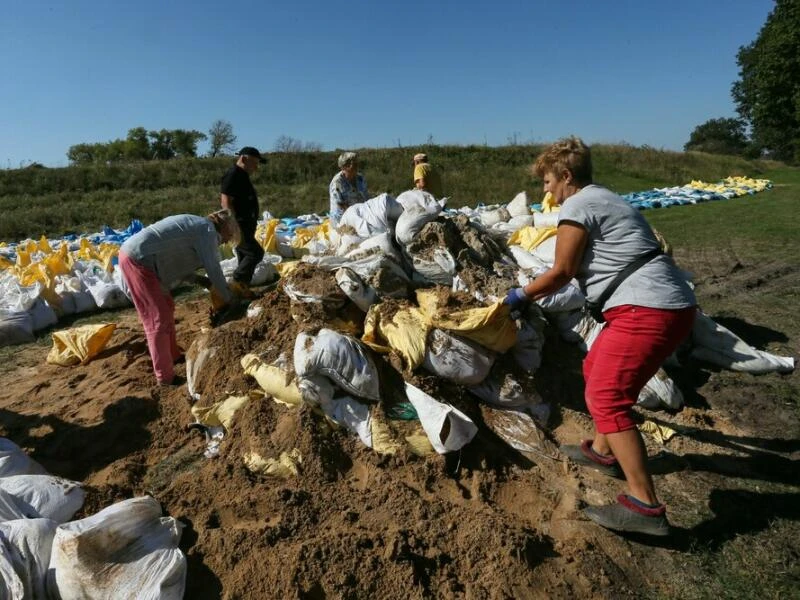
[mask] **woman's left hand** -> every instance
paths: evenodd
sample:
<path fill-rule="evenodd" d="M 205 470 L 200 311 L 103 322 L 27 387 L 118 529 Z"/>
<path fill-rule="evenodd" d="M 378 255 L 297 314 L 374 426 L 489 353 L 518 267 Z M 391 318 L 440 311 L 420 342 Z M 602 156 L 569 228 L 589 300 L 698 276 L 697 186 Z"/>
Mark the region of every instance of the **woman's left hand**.
<path fill-rule="evenodd" d="M 531 300 L 525 293 L 522 287 L 511 288 L 508 293 L 503 303 L 507 305 L 512 309 L 519 308 Z"/>

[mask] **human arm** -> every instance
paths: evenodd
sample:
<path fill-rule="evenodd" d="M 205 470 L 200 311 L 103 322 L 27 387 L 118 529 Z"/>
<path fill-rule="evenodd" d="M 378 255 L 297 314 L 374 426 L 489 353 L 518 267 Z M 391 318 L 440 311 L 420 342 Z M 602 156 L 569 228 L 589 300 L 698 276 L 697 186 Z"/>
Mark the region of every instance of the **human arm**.
<path fill-rule="evenodd" d="M 341 217 L 346 207 L 345 204 L 342 192 L 338 184 L 337 178 L 334 178 L 331 182 L 329 187 L 330 201 L 329 216 L 332 221 L 337 222 Z"/>
<path fill-rule="evenodd" d="M 234 208 L 233 197 L 225 193 L 220 193 L 220 204 L 223 209 L 228 209 L 232 211 Z"/>
<path fill-rule="evenodd" d="M 196 244 L 196 250 L 202 265 L 206 272 L 211 284 L 212 288 L 216 290 L 223 302 L 230 303 L 233 298 L 233 296 L 227 284 L 219 262 L 218 250 L 219 238 L 212 225 L 208 234 L 199 239 Z"/>

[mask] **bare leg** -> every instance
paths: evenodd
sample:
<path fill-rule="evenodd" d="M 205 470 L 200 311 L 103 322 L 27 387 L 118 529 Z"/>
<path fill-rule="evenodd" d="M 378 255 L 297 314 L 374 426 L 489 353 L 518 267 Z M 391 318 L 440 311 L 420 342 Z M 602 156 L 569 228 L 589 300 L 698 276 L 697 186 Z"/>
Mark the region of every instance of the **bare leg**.
<path fill-rule="evenodd" d="M 606 440 L 624 473 L 631 493 L 635 498 L 650 504 L 658 504 L 653 482 L 646 465 L 647 456 L 645 447 L 638 429 L 634 428 L 626 431 L 606 434 Z"/>
<path fill-rule="evenodd" d="M 609 456 L 613 454 L 612 450 L 608 442 L 606 435 L 595 431 L 595 433 L 592 445 L 592 449 L 599 454 L 606 456 Z"/>

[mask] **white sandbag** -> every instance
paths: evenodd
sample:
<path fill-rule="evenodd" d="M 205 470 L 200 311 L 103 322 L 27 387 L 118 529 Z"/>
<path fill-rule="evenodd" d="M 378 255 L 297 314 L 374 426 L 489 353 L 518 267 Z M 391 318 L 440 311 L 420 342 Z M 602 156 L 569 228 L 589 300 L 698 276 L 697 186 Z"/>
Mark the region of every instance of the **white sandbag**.
<path fill-rule="evenodd" d="M 543 241 L 537 246 L 530 251 L 531 254 L 550 267 L 554 264 L 555 258 L 556 236 L 553 236 Z"/>
<path fill-rule="evenodd" d="M 507 223 L 513 231 L 515 231 L 524 227 L 531 226 L 533 225 L 533 216 L 529 214 L 524 215 L 514 216 Z"/>
<path fill-rule="evenodd" d="M 507 210 L 511 217 L 527 216 L 531 215 L 527 193 L 523 191 L 518 193 L 506 207 Z"/>
<path fill-rule="evenodd" d="M 509 249 L 517 264 L 523 269 L 535 272 L 541 272 L 550 268 L 547 264 L 518 245 L 510 245 Z"/>
<path fill-rule="evenodd" d="M 318 374 L 328 377 L 338 386 L 354 396 L 378 401 L 380 397 L 378 371 L 366 347 L 354 339 L 323 327 L 316 336 L 301 332 L 297 337 L 294 348 L 294 365 L 296 374 L 301 377 L 307 377 Z"/>
<path fill-rule="evenodd" d="M 593 319 L 590 314 L 586 313 L 581 310 L 570 312 L 562 312 L 552 313 L 551 317 L 555 320 L 559 332 L 563 340 L 572 343 L 577 344 L 584 352 L 588 352 L 597 337 L 604 326 Z"/>
<path fill-rule="evenodd" d="M 511 216 L 506 208 L 502 207 L 492 210 L 481 211 L 479 214 L 479 222 L 485 227 L 489 228 L 498 223 L 503 222 L 507 222 L 510 220 Z"/>
<path fill-rule="evenodd" d="M 4 600 L 26 600 L 26 591 L 23 583 L 16 571 L 12 562 L 13 558 L 13 549 L 9 543 L 0 535 L 0 597 Z"/>
<path fill-rule="evenodd" d="M 117 503 L 92 516 L 61 525 L 57 528 L 53 542 L 48 581 L 51 591 L 55 589 L 62 600 L 106 598 L 117 600 L 181 600 L 184 594 L 186 574 L 186 558 L 178 548 L 182 525 L 172 517 L 162 517 L 160 505 L 151 497 L 137 497 Z"/>
<path fill-rule="evenodd" d="M 0 310 L 0 346 L 12 345 L 31 342 L 35 340 L 33 332 L 33 320 L 31 315 L 28 311 L 18 312 L 12 312 L 4 310 Z"/>
<path fill-rule="evenodd" d="M 0 524 L 0 554 L 5 554 L 22 584 L 23 590 L 23 595 L 15 597 L 21 599 L 43 599 L 48 598 L 47 583 L 47 576 L 53 540 L 58 523 L 49 519 L 39 518 L 35 519 L 23 519 L 8 521 Z M 0 597 L 9 598 L 1 593 Z M 3 585 L 0 584 L 0 593 Z"/>
<path fill-rule="evenodd" d="M 369 448 L 373 447 L 370 410 L 368 406 L 348 396 L 333 398 L 321 406 L 327 416 L 336 423 L 357 435 L 361 441 Z"/>
<path fill-rule="evenodd" d="M 449 404 L 438 401 L 418 388 L 406 382 L 405 387 L 407 398 L 416 410 L 423 428 L 429 440 L 436 451 L 441 454 L 460 449 L 472 440 L 477 432 L 477 427 L 465 414 Z"/>
<path fill-rule="evenodd" d="M 216 354 L 218 347 L 208 347 L 208 335 L 202 335 L 194 340 L 186 354 L 186 377 L 189 396 L 195 401 L 200 401 L 203 391 L 200 387 L 201 377 L 206 362 Z"/>
<path fill-rule="evenodd" d="M 47 301 L 40 297 L 33 305 L 29 311 L 31 318 L 34 332 L 50 327 L 58 322 L 58 318 L 54 310 Z"/>
<path fill-rule="evenodd" d="M 411 261 L 415 280 L 436 284 L 444 285 L 448 287 L 452 285 L 453 277 L 456 271 L 456 262 L 449 250 L 442 248 L 435 248 L 430 258 L 417 254 L 411 255 Z"/>
<path fill-rule="evenodd" d="M 92 297 L 97 307 L 105 309 L 117 308 L 129 306 L 131 302 L 123 290 L 122 286 L 119 281 L 118 269 L 112 274 L 110 274 L 97 264 L 78 274 L 82 283 Z"/>
<path fill-rule="evenodd" d="M 327 377 L 320 375 L 313 375 L 305 377 L 297 377 L 296 382 L 303 401 L 311 405 L 324 407 L 330 403 L 334 396 L 335 390 L 333 385 Z"/>
<path fill-rule="evenodd" d="M 540 228 L 552 228 L 558 226 L 558 219 L 559 215 L 558 211 L 546 213 L 536 212 L 533 213 L 533 222 L 535 227 Z"/>
<path fill-rule="evenodd" d="M 545 453 L 552 456 L 556 454 L 557 450 L 534 418 L 527 412 L 520 410 L 504 409 L 487 405 L 482 407 L 482 411 L 485 425 L 493 432 L 510 446 L 515 449 L 522 452 Z M 543 424 L 547 419 L 538 421 Z M 549 406 L 542 403 L 541 407 Z"/>
<path fill-rule="evenodd" d="M 680 409 L 684 403 L 683 394 L 663 369 L 659 368 L 657 372 L 645 385 L 638 396 L 637 405 L 650 409 L 655 409 L 663 406 L 669 409 L 676 410 Z"/>
<path fill-rule="evenodd" d="M 432 329 L 427 336 L 424 358 L 422 365 L 425 369 L 438 376 L 461 385 L 476 385 L 485 379 L 495 361 L 495 353 L 475 342 L 439 329 Z"/>
<path fill-rule="evenodd" d="M 512 356 L 521 369 L 529 373 L 535 372 L 541 365 L 542 353 L 544 345 L 543 326 L 538 328 L 532 323 L 526 320 L 520 320 L 517 322 L 518 328 L 516 342 L 511 351 Z"/>
<path fill-rule="evenodd" d="M 432 194 L 423 190 L 416 189 L 412 189 L 403 192 L 396 198 L 396 202 L 406 211 L 413 207 L 420 207 L 429 212 L 438 214 L 444 205 L 444 198 L 440 201 L 435 198 Z"/>
<path fill-rule="evenodd" d="M 366 285 L 362 279 L 352 270 L 348 268 L 341 268 L 336 273 L 336 279 L 337 283 L 346 296 L 363 311 L 367 312 L 372 304 L 378 301 L 377 295 L 374 289 Z"/>
<path fill-rule="evenodd" d="M 393 242 L 394 236 L 389 232 L 379 234 L 375 235 L 360 242 L 357 247 L 344 254 L 351 261 L 359 260 L 377 255 L 383 255 L 393 259 L 398 263 L 402 263 L 402 257 L 400 251 Z"/>
<path fill-rule="evenodd" d="M 44 286 L 41 282 L 37 281 L 32 286 L 22 286 L 14 275 L 10 272 L 0 272 L 0 311 L 12 313 L 28 311 L 39 297 Z"/>
<path fill-rule="evenodd" d="M 400 244 L 404 246 L 413 242 L 416 237 L 426 224 L 437 219 L 441 211 L 441 206 L 437 203 L 427 206 L 414 204 L 405 209 L 398 219 L 395 228 L 395 237 Z"/>
<path fill-rule="evenodd" d="M 339 234 L 338 237 L 339 240 L 337 245 L 335 254 L 338 256 L 345 256 L 349 253 L 356 250 L 360 245 L 362 243 L 368 238 L 357 235 L 346 233 L 348 234 Z"/>
<path fill-rule="evenodd" d="M 291 274 L 285 278 L 283 285 L 283 290 L 290 298 L 293 302 L 310 303 L 320 303 L 333 310 L 343 307 L 347 300 L 347 296 L 340 289 L 336 288 L 332 291 L 326 294 L 320 294 L 313 290 L 304 289 L 302 285 L 302 280 L 295 282 Z"/>
<path fill-rule="evenodd" d="M 98 308 L 94 298 L 87 290 L 79 292 L 75 292 L 72 294 L 75 306 L 75 314 L 81 314 L 87 312 L 93 312 Z"/>
<path fill-rule="evenodd" d="M 0 489 L 14 497 L 18 505 L 28 513 L 35 513 L 37 517 L 48 518 L 60 523 L 70 520 L 73 516 L 83 505 L 85 494 L 81 483 L 45 474 L 35 475 L 14 475 L 0 478 Z"/>
<path fill-rule="evenodd" d="M 395 223 L 402 212 L 402 208 L 391 195 L 385 193 L 361 203 L 354 204 L 345 210 L 339 222 L 339 227 L 351 227 L 355 233 L 363 238 L 367 238 L 379 233 L 393 231 Z"/>
<path fill-rule="evenodd" d="M 12 495 L 0 489 L 0 522 L 11 521 L 11 520 L 31 518 L 39 518 L 38 513 L 29 507 L 25 507 Z"/>
<path fill-rule="evenodd" d="M 580 290 L 578 282 L 574 279 L 555 292 L 536 301 L 545 313 L 565 312 L 569 312 L 582 309 L 585 304 L 585 297 Z M 525 286 L 536 278 L 535 277 L 545 272 L 548 268 L 541 268 L 530 271 L 523 271 L 518 274 L 518 282 L 520 286 Z"/>
<path fill-rule="evenodd" d="M 257 264 L 250 282 L 251 286 L 260 286 L 273 281 L 279 277 L 275 265 L 281 261 L 281 256 L 265 254 L 261 261 Z M 232 278 L 235 271 L 238 266 L 238 258 L 234 256 L 230 258 L 220 261 L 220 266 L 225 277 L 229 280 Z"/>
<path fill-rule="evenodd" d="M 771 372 L 788 373 L 794 371 L 794 357 L 782 357 L 753 348 L 735 334 L 698 310 L 691 335 L 692 348 L 690 354 L 692 358 L 703 361 L 732 370 L 756 374 L 762 374 Z"/>
<path fill-rule="evenodd" d="M 510 372 L 499 375 L 492 373 L 478 385 L 466 387 L 470 392 L 486 403 L 505 408 L 520 408 L 543 403 L 537 392 L 529 386 L 523 386 Z"/>
<path fill-rule="evenodd" d="M 0 477 L 5 477 L 14 475 L 35 474 L 47 474 L 46 470 L 38 463 L 29 457 L 22 449 L 9 439 L 0 437 Z"/>
<path fill-rule="evenodd" d="M 381 255 L 373 255 L 356 261 L 352 261 L 347 264 L 348 268 L 358 275 L 365 285 L 373 289 L 379 296 L 398 299 L 408 297 L 408 285 L 410 281 L 408 276 L 399 263 L 387 256 Z"/>

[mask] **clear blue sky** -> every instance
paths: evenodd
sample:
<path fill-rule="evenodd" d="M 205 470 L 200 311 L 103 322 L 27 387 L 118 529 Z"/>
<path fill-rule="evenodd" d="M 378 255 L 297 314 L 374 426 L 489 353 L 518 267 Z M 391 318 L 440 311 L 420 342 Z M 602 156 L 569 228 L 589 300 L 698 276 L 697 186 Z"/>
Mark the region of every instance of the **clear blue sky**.
<path fill-rule="evenodd" d="M 280 134 L 320 143 L 326 149 L 423 144 L 431 135 L 434 143 L 503 145 L 516 135 L 518 142 L 544 142 L 575 133 L 589 142 L 620 142 L 680 150 L 695 126 L 711 118 L 736 116 L 729 89 L 737 76 L 737 48 L 754 40 L 773 6 L 772 0 L 575 0 L 568 2 L 533 0 L 478 2 L 471 0 L 417 2 L 292 0 L 287 2 L 151 1 L 32 0 L 9 3 L 0 20 L 0 111 L 0 168 L 15 168 L 35 160 L 48 166 L 65 166 L 68 147 L 81 142 L 103 142 L 125 137 L 130 127 L 207 130 L 216 118 L 231 121 L 240 145 L 254 145 L 269 151 Z"/>

